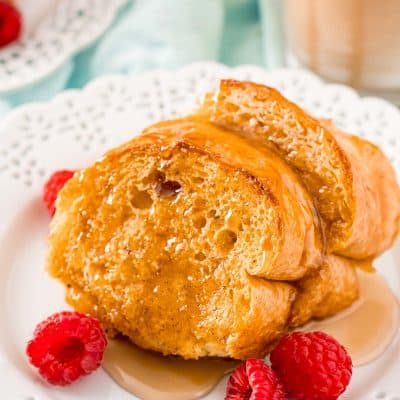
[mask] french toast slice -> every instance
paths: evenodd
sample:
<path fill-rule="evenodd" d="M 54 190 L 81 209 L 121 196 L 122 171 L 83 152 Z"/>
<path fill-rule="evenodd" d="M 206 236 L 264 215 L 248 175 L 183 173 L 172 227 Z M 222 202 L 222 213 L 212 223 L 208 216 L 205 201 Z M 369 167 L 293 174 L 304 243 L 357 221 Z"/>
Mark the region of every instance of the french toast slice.
<path fill-rule="evenodd" d="M 375 248 L 379 253 L 391 247 L 399 234 L 400 226 L 400 188 L 396 179 L 395 173 L 389 161 L 377 146 L 356 136 L 337 130 L 330 121 L 322 120 L 321 123 L 329 128 L 334 135 L 337 141 L 351 161 L 354 192 L 354 219 L 352 233 L 347 242 L 346 246 L 343 250 L 354 258 L 372 258 L 370 252 L 363 252 L 363 248 L 368 248 L 375 242 Z M 362 254 L 366 257 L 355 257 Z"/>
<path fill-rule="evenodd" d="M 156 124 L 145 129 L 142 135 L 109 152 L 96 163 L 77 173 L 59 193 L 50 232 L 47 268 L 52 276 L 62 281 L 67 289 L 67 300 L 75 309 L 97 316 L 111 335 L 122 334 L 142 348 L 193 359 L 209 356 L 242 359 L 265 356 L 282 335 L 314 318 L 325 318 L 349 306 L 359 295 L 355 260 L 340 255 L 369 260 L 391 244 L 398 233 L 400 200 L 399 189 L 391 165 L 375 145 L 336 130 L 329 121 L 313 119 L 271 89 L 255 84 L 224 81 L 214 97 L 208 96 L 201 113 Z"/>
<path fill-rule="evenodd" d="M 364 152 L 362 149 L 373 145 L 359 139 L 358 149 L 351 145 L 347 145 L 348 139 L 345 134 L 340 133 L 325 121 L 320 121 L 310 116 L 298 106 L 286 99 L 276 90 L 260 84 L 230 80 L 221 80 L 215 92 L 206 96 L 201 110 L 213 123 L 232 129 L 257 140 L 275 151 L 298 173 L 315 202 L 325 224 L 328 252 L 358 259 L 373 258 L 389 247 L 398 233 L 400 216 L 400 194 L 393 169 L 383 153 L 375 145 L 373 151 Z M 374 162 L 370 162 L 366 153 L 373 154 Z M 388 219 L 387 208 L 392 210 Z M 389 196 L 381 196 L 390 191 Z M 376 180 L 377 175 L 382 180 Z"/>
<path fill-rule="evenodd" d="M 296 289 L 285 281 L 299 279 L 319 266 L 321 258 L 321 242 L 314 221 L 316 214 L 310 199 L 297 178 L 281 160 L 267 149 L 259 149 L 244 138 L 194 118 L 160 123 L 145 130 L 143 135 L 108 153 L 93 165 L 77 173 L 60 192 L 56 205 L 57 211 L 51 225 L 47 266 L 51 275 L 61 280 L 68 288 L 68 300 L 76 309 L 97 315 L 107 328 L 127 336 L 140 347 L 187 358 L 214 356 L 243 359 L 265 355 L 276 340 L 287 331 L 292 304 L 296 296 Z"/>

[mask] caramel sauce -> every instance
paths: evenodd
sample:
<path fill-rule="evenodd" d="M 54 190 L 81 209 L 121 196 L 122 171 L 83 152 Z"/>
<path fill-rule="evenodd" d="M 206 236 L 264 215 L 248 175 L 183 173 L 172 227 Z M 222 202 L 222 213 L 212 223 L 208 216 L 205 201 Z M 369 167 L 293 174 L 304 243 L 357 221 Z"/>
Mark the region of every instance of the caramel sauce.
<path fill-rule="evenodd" d="M 210 359 L 190 360 L 185 360 L 178 358 L 165 357 L 159 354 L 140 349 L 124 339 L 110 340 L 103 361 L 103 369 L 122 387 L 143 400 L 186 400 L 199 399 L 211 391 L 220 380 L 224 376 L 230 372 L 237 366 L 239 361 Z"/>
<path fill-rule="evenodd" d="M 319 330 L 325 332 L 336 338 L 349 352 L 355 366 L 364 365 L 376 359 L 383 353 L 393 340 L 398 329 L 400 312 L 399 304 L 384 279 L 377 273 L 366 272 L 360 268 L 358 272 L 360 287 L 360 297 L 352 306 L 330 318 L 319 321 L 314 321 L 306 325 L 302 330 L 311 331 Z"/>

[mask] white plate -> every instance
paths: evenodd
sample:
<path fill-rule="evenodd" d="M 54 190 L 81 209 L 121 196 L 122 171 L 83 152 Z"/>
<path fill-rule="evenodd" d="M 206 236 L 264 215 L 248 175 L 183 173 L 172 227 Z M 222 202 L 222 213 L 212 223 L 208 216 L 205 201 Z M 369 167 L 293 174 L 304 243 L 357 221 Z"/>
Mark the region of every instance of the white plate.
<path fill-rule="evenodd" d="M 9 400 L 70 400 L 74 399 L 121 400 L 134 398 L 121 389 L 101 370 L 71 386 L 60 389 L 44 384 L 29 366 L 24 355 L 25 344 L 37 322 L 54 312 L 65 308 L 62 287 L 47 276 L 43 269 L 46 246 L 46 235 L 49 218 L 40 198 L 43 181 L 48 174 L 59 168 L 80 168 L 90 163 L 108 148 L 124 141 L 136 134 L 147 124 L 192 109 L 195 99 L 214 84 L 219 77 L 233 77 L 263 82 L 276 87 L 316 115 L 333 118 L 337 124 L 370 139 L 380 145 L 391 158 L 399 174 L 400 168 L 400 113 L 396 108 L 382 100 L 370 98 L 360 99 L 354 91 L 343 86 L 323 84 L 317 77 L 301 70 L 281 70 L 268 73 L 259 68 L 248 66 L 232 69 L 213 63 L 201 63 L 186 67 L 177 72 L 156 71 L 133 78 L 125 77 L 107 77 L 96 81 L 82 91 L 65 92 L 48 104 L 36 104 L 25 106 L 12 113 L 0 126 L 0 189 L 2 194 L 0 206 L 0 261 L 0 379 L 2 390 L 1 398 Z M 351 385 L 343 398 L 362 400 L 382 399 L 391 400 L 400 399 L 400 333 L 396 340 L 381 358 L 367 366 L 356 368 Z M 376 265 L 387 279 L 394 292 L 400 297 L 400 246 L 381 257 Z M 215 400 L 223 398 L 225 382 L 205 398 Z"/>
<path fill-rule="evenodd" d="M 33 19 L 36 25 L 38 18 L 44 18 L 32 33 L 33 28 L 28 26 L 30 30 L 17 42 L 0 50 L 0 94 L 10 92 L 35 83 L 51 74 L 73 55 L 93 42 L 106 30 L 113 20 L 119 9 L 127 0 L 57 0 L 59 4 L 50 9 L 48 13 L 39 14 L 32 4 L 26 4 L 26 17 Z"/>

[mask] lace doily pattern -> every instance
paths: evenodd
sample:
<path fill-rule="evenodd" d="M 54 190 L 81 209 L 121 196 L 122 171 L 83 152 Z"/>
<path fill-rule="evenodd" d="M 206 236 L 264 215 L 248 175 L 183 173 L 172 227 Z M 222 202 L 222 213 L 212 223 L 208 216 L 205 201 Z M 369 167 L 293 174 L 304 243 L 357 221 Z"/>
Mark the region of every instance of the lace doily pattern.
<path fill-rule="evenodd" d="M 3 122 L 0 149 L 0 174 L 20 184 L 31 186 L 55 167 L 43 154 L 47 147 L 54 155 L 54 149 L 64 148 L 96 155 L 136 134 L 146 124 L 177 115 L 192 109 L 202 94 L 214 85 L 219 77 L 232 77 L 266 83 L 279 89 L 287 96 L 318 117 L 332 118 L 339 127 L 366 138 L 381 147 L 391 160 L 400 177 L 400 113 L 395 106 L 376 98 L 361 98 L 351 89 L 345 86 L 324 84 L 315 76 L 303 70 L 279 70 L 269 73 L 257 67 L 242 67 L 232 70 L 218 64 L 203 63 L 189 66 L 177 72 L 154 71 L 136 78 L 120 77 L 108 77 L 97 80 L 82 91 L 65 92 L 48 104 L 25 106 L 12 114 Z"/>
<path fill-rule="evenodd" d="M 33 35 L 24 37 L 19 42 L 0 50 L 0 93 L 6 93 L 34 83 L 47 76 L 63 64 L 71 56 L 78 51 L 87 46 L 100 36 L 111 23 L 120 7 L 124 4 L 127 0 L 60 0 L 56 8 L 47 15 Z"/>

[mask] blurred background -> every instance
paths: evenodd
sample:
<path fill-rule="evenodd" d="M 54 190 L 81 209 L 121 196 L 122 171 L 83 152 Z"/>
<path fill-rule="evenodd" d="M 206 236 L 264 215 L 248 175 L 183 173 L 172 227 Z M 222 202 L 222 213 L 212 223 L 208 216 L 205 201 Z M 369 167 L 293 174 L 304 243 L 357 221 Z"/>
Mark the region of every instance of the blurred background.
<path fill-rule="evenodd" d="M 47 100 L 64 89 L 82 87 L 90 80 L 105 74 L 136 74 L 149 69 L 160 68 L 176 68 L 195 61 L 213 60 L 232 66 L 243 64 L 256 64 L 268 69 L 284 67 L 301 67 L 310 69 L 326 80 L 351 85 L 364 94 L 379 95 L 400 104 L 400 0 L 126 0 L 105 30 L 92 44 L 70 57 L 53 71 L 15 90 L 0 92 L 0 116 L 8 113 L 12 108 L 27 102 Z M 1 54 L 10 50 L 23 37 L 26 44 L 60 3 L 77 0 L 0 0 L 0 68 L 2 63 Z M 22 27 L 14 42 L 2 44 L 2 35 L 11 33 L 7 22 L 10 17 L 1 7 L 2 2 L 16 8 L 22 16 Z M 93 0 L 81 0 L 82 7 L 87 6 Z M 18 52 L 24 52 L 24 47 L 20 46 Z M 47 29 L 47 35 L 52 35 L 51 29 Z"/>

